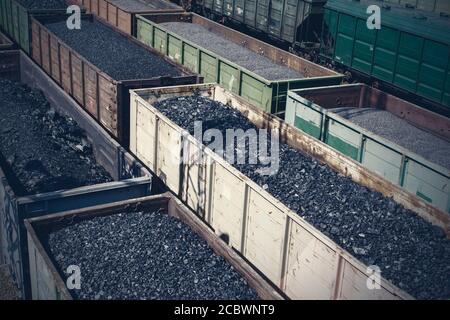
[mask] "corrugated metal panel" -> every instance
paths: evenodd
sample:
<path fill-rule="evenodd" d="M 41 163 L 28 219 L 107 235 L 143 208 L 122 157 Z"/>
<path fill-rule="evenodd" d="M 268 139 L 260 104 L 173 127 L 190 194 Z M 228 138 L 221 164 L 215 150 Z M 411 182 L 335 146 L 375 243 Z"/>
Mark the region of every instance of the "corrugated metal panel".
<path fill-rule="evenodd" d="M 234 0 L 224 0 L 223 3 L 223 14 L 226 16 L 232 17 L 234 12 Z"/>
<path fill-rule="evenodd" d="M 203 77 L 204 75 L 205 82 L 217 82 L 218 80 L 218 65 L 215 58 L 207 53 L 201 52 L 200 55 L 200 68 L 199 72 Z"/>
<path fill-rule="evenodd" d="M 224 0 L 213 0 L 212 8 L 214 12 L 221 14 L 223 11 L 223 4 Z"/>
<path fill-rule="evenodd" d="M 246 0 L 245 3 L 245 10 L 244 17 L 245 15 L 244 21 L 246 25 L 256 28 L 256 18 L 257 4 L 257 0 Z"/>
<path fill-rule="evenodd" d="M 399 31 L 390 28 L 384 27 L 378 31 L 377 38 L 374 50 L 373 67 L 372 71 L 373 75 L 384 81 L 391 82 L 393 81 L 397 56 L 397 48 L 399 40 Z"/>
<path fill-rule="evenodd" d="M 416 79 L 418 79 L 420 67 L 420 61 L 422 57 L 422 52 L 423 44 L 424 40 L 422 38 L 404 33 L 401 33 L 398 51 L 398 55 L 395 78 L 394 81 L 395 84 L 401 87 L 406 88 L 411 91 L 415 91 L 417 86 Z"/>
<path fill-rule="evenodd" d="M 374 50 L 376 38 L 376 32 L 373 30 L 368 30 L 366 24 L 363 20 L 357 20 L 356 25 L 355 39 L 352 66 L 356 69 L 366 73 L 371 73 L 372 69 L 373 60 L 374 54 Z"/>
<path fill-rule="evenodd" d="M 417 93 L 434 101 L 441 101 L 443 92 L 445 79 L 450 59 L 450 47 L 430 40 L 425 40 L 423 50 L 418 82 Z"/>
<path fill-rule="evenodd" d="M 269 14 L 270 4 L 270 0 L 259 0 L 257 4 L 256 26 L 258 29 L 264 32 L 268 32 Z"/>
<path fill-rule="evenodd" d="M 429 168 L 418 162 L 412 160 L 407 162 L 405 170 L 404 187 L 413 194 L 426 201 L 432 203 L 437 207 L 441 208 L 450 212 L 450 189 L 449 178 L 443 176 L 439 173 Z"/>
<path fill-rule="evenodd" d="M 328 122 L 328 126 L 326 129 L 325 142 L 329 145 L 338 150 L 347 156 L 355 160 L 358 160 L 359 151 L 361 138 L 359 132 L 348 127 L 344 124 L 331 118 Z"/>
<path fill-rule="evenodd" d="M 219 69 L 220 67 L 219 78 L 219 84 L 231 91 L 237 94 L 238 94 L 240 90 L 240 86 L 239 71 L 237 68 L 231 66 L 226 63 L 222 62 L 220 62 Z"/>
<path fill-rule="evenodd" d="M 238 21 L 243 22 L 244 22 L 244 17 L 246 10 L 246 0 L 234 0 L 233 14 L 233 18 Z"/>
<path fill-rule="evenodd" d="M 344 14 L 339 16 L 338 31 L 336 37 L 335 51 L 334 58 L 339 62 L 347 65 L 351 65 L 352 57 L 353 54 L 352 51 L 354 39 L 354 33 L 356 24 L 356 20 L 354 17 Z"/>
<path fill-rule="evenodd" d="M 392 183 L 399 184 L 399 183 L 403 168 L 402 169 L 403 161 L 402 154 L 370 138 L 366 138 L 363 143 L 363 148 L 361 151 L 361 162 L 364 166 L 380 175 Z"/>
<path fill-rule="evenodd" d="M 182 41 L 173 36 L 169 35 L 168 44 L 168 51 L 167 53 L 170 58 L 178 63 L 182 64 L 183 50 L 182 45 Z"/>
<path fill-rule="evenodd" d="M 138 23 L 137 26 L 137 33 L 136 35 L 139 40 L 146 45 L 152 47 L 154 42 L 154 37 L 153 33 L 154 29 L 152 25 L 148 24 Z"/>
<path fill-rule="evenodd" d="M 279 38 L 281 38 L 281 32 L 283 19 L 284 5 L 284 0 L 271 0 L 270 3 L 268 30 L 269 34 Z"/>
<path fill-rule="evenodd" d="M 205 7 L 211 10 L 213 9 L 213 4 L 215 0 L 203 0 L 203 3 Z"/>
<path fill-rule="evenodd" d="M 282 27 L 282 33 L 281 38 L 285 40 L 290 42 L 294 42 L 297 30 L 297 26 L 302 22 L 303 16 L 297 16 L 304 12 L 299 12 L 300 8 L 305 8 L 305 2 L 296 0 L 284 0 L 284 7 Z"/>
<path fill-rule="evenodd" d="M 191 70 L 195 72 L 199 72 L 199 50 L 196 48 L 185 43 L 184 45 L 183 43 L 183 65 L 184 65 Z"/>

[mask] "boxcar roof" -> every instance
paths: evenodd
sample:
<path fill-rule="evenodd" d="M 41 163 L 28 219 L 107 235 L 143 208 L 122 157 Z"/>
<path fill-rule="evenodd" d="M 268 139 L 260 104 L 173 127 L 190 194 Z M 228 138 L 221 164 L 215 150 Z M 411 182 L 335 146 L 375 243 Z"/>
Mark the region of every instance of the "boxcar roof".
<path fill-rule="evenodd" d="M 438 13 L 411 8 L 407 8 L 401 5 L 375 0 L 329 0 L 325 7 L 335 11 L 364 19 L 368 19 L 369 15 L 367 9 L 369 5 L 377 5 L 381 7 L 381 24 L 386 26 L 428 39 L 443 43 L 450 45 L 450 18 L 442 16 Z M 391 9 L 386 9 L 387 5 Z"/>

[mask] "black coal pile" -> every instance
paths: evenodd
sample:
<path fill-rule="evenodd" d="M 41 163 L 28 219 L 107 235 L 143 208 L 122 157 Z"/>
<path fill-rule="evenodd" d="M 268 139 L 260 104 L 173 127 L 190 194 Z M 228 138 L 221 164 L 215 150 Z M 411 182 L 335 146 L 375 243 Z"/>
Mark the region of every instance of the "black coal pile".
<path fill-rule="evenodd" d="M 42 93 L 19 84 L 6 80 L 0 80 L 0 153 L 0 161 L 5 172 L 17 195 L 21 196 L 73 188 L 112 181 L 111 177 L 105 169 L 96 163 L 91 146 L 88 142 L 84 133 L 72 119 L 60 115 L 51 108 Z"/>
<path fill-rule="evenodd" d="M 18 2 L 23 6 L 28 9 L 65 9 L 69 6 L 68 5 L 65 0 L 15 0 Z"/>
<path fill-rule="evenodd" d="M 450 299 L 450 242 L 441 229 L 433 226 L 409 210 L 382 195 L 354 182 L 299 151 L 285 144 L 279 144 L 279 171 L 271 175 L 261 175 L 262 164 L 231 164 L 255 182 L 367 265 L 376 265 L 382 269 L 382 276 L 417 298 L 430 299 Z M 169 118 L 192 134 L 194 130 L 194 121 L 202 121 L 202 130 L 218 129 L 224 134 L 225 129 L 257 129 L 244 116 L 232 108 L 203 97 L 193 96 L 173 98 L 159 102 L 153 105 Z M 235 153 L 242 153 L 235 142 Z"/>
<path fill-rule="evenodd" d="M 130 208 L 128 212 L 95 218 L 65 227 L 49 235 L 48 240 L 48 247 L 62 273 L 71 265 L 79 265 L 81 274 L 81 290 L 71 290 L 76 299 L 140 299 L 177 300 L 258 299 L 257 294 L 235 270 L 221 257 L 216 255 L 204 240 L 183 223 L 165 213 L 162 209 L 154 212 L 134 212 Z"/>
<path fill-rule="evenodd" d="M 96 21 L 91 22 L 87 20 L 82 20 L 81 26 L 80 30 L 71 30 L 67 28 L 66 21 L 46 24 L 46 27 L 68 45 L 93 64 L 116 80 L 145 79 L 162 76 L 178 76 L 182 73 L 161 57 L 153 53 L 110 28 Z"/>
<path fill-rule="evenodd" d="M 9 272 L 8 267 L 5 263 L 4 265 L 0 266 L 0 299 L 1 301 L 8 300 L 18 300 L 20 296 L 17 288 Z"/>

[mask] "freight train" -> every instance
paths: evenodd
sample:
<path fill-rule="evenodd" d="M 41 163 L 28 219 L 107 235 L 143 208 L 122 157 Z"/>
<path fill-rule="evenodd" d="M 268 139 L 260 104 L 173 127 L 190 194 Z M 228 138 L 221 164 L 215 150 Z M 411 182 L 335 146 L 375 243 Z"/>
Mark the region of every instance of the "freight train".
<path fill-rule="evenodd" d="M 448 117 L 450 117 L 450 41 L 446 32 L 450 25 L 450 0 L 423 1 L 419 0 L 265 0 L 195 0 L 178 2 L 183 8 L 162 0 L 138 2 L 136 4 L 113 0 L 72 0 L 68 3 L 76 3 L 83 6 L 87 11 L 97 15 L 126 33 L 137 36 L 137 15 L 157 13 L 182 13 L 184 8 L 214 20 L 233 26 L 262 40 L 271 41 L 302 56 L 346 74 L 349 81 L 362 81 Z M 28 14 L 50 13 L 48 9 L 25 9 L 19 1 L 1 0 L 0 26 L 12 36 L 26 52 L 31 53 Z M 368 29 L 365 24 L 368 17 L 367 6 L 375 4 L 381 8 L 381 29 Z M 50 9 L 52 13 L 63 11 L 61 7 L 56 6 Z"/>
<path fill-rule="evenodd" d="M 177 2 L 188 10 L 203 14 L 213 19 L 225 18 L 262 32 L 269 36 L 289 43 L 292 45 L 298 45 L 306 41 L 320 42 L 323 15 L 328 5 L 336 1 L 318 0 L 185 0 L 181 0 Z M 417 9 L 429 12 L 434 12 L 444 16 L 450 14 L 450 0 L 375 0 L 370 3 L 386 7 L 391 5 L 406 8 L 410 10 Z M 350 7 L 358 4 L 359 0 L 351 0 L 351 2 L 344 5 Z"/>
<path fill-rule="evenodd" d="M 185 9 L 222 23 L 291 51 L 302 56 L 346 74 L 348 81 L 362 81 L 448 117 L 450 117 L 450 72 L 449 68 L 450 44 L 446 32 L 449 28 L 450 0 L 423 1 L 419 0 L 240 0 L 193 0 L 176 2 Z M 100 16 L 128 33 L 137 36 L 138 15 L 149 13 L 180 13 L 182 8 L 168 6 L 160 1 L 139 2 L 139 6 L 129 10 L 124 3 L 113 0 L 77 0 L 89 11 Z M 368 5 L 377 4 L 381 10 L 381 29 L 368 29 L 365 24 L 370 15 L 367 11 Z"/>
<path fill-rule="evenodd" d="M 446 30 L 449 30 L 450 0 L 327 0 L 194 0 L 180 3 L 191 10 L 214 20 L 236 27 L 257 37 L 282 45 L 296 53 L 303 55 L 308 52 L 307 57 L 351 73 L 350 78 L 377 85 L 381 88 L 446 116 L 450 116 L 450 81 L 449 60 L 450 44 Z M 381 30 L 368 30 L 365 22 L 369 16 L 367 9 L 372 3 L 381 7 Z"/>
<path fill-rule="evenodd" d="M 446 117 L 430 116 L 430 112 L 409 104 L 398 110 L 382 99 L 395 100 L 376 90 L 358 86 L 348 95 L 340 85 L 342 75 L 263 42 L 192 13 L 166 11 L 164 4 L 157 13 L 148 1 L 148 11 L 136 11 L 132 1 L 98 0 L 78 1 L 96 16 L 84 15 L 85 29 L 75 36 L 64 27 L 65 15 L 44 10 L 38 12 L 26 11 L 21 21 L 15 14 L 22 0 L 2 0 L 1 27 L 26 51 L 20 53 L 22 79 L 42 89 L 50 101 L 74 116 L 81 125 L 89 123 L 86 132 L 93 135 L 94 149 L 101 146 L 98 135 L 117 151 L 103 156 L 105 150 L 99 149 L 99 157 L 112 167 L 111 176 L 143 163 L 151 180 L 160 182 L 177 197 L 210 228 L 227 243 L 261 272 L 277 289 L 290 298 L 351 299 L 396 299 L 449 297 L 445 271 L 448 266 L 448 241 L 444 236 L 450 234 L 450 175 L 447 168 L 424 161 L 414 150 L 408 150 L 328 113 L 320 108 L 354 107 L 357 112 L 374 104 L 393 114 L 406 113 L 408 118 L 421 124 L 439 123 L 438 135 L 448 137 L 450 122 Z M 108 196 L 100 197 L 88 189 L 84 200 L 55 204 L 52 198 L 41 196 L 26 200 L 11 191 L 9 177 L 2 177 L 0 187 L 1 234 L 9 234 L 10 238 L 2 239 L 8 265 L 14 270 L 21 289 L 36 298 L 72 297 L 54 290 L 55 277 L 40 280 L 33 270 L 50 270 L 53 275 L 59 275 L 34 233 L 43 224 L 51 225 L 62 216 L 47 220 L 38 216 L 66 209 L 75 209 L 68 216 L 89 212 L 95 215 L 98 209 L 80 209 L 90 205 L 115 201 Z M 187 134 L 184 127 L 175 124 L 173 117 L 181 110 L 187 118 L 197 113 L 185 111 L 192 105 L 184 104 L 191 98 L 202 96 L 215 105 L 224 116 L 216 119 L 238 119 L 242 125 L 276 130 L 282 139 L 282 174 L 264 183 L 249 166 L 237 168 Z M 384 261 L 397 257 L 407 259 L 408 272 L 391 271 L 387 282 L 383 277 L 380 291 L 366 290 L 367 266 L 377 259 Z M 311 110 L 302 107 L 300 96 L 306 89 L 320 86 L 336 92 L 325 95 L 325 101 L 306 102 Z M 175 98 L 183 102 L 170 117 L 156 108 L 159 102 Z M 218 38 L 218 45 L 191 38 L 195 33 L 179 34 L 196 28 L 207 29 L 199 34 Z M 410 274 L 420 274 L 421 286 L 404 287 Z M 444 252 L 438 257 L 421 246 L 432 242 Z M 205 164 L 191 160 L 196 150 L 205 156 Z M 340 228 L 335 212 L 340 212 L 348 228 Z M 292 123 L 283 121 L 285 112 L 294 116 Z M 411 244 L 418 252 L 410 256 L 406 251 Z M 300 125 L 307 123 L 306 129 L 320 132 L 317 138 Z M 393 248 L 388 258 L 383 241 Z M 219 121 L 220 125 L 235 126 L 232 121 Z M 189 163 L 175 162 L 182 154 Z M 197 84 L 203 80 L 220 84 Z M 314 117 L 307 118 L 302 108 Z M 377 217 L 370 225 L 363 223 Z M 383 243 L 375 248 L 371 243 Z M 381 151 L 383 146 L 391 152 Z"/>

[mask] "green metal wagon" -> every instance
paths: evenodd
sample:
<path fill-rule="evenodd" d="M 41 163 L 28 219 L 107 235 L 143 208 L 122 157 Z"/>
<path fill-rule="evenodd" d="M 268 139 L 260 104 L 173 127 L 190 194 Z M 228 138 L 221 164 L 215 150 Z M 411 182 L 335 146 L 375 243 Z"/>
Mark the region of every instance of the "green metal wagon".
<path fill-rule="evenodd" d="M 327 85 L 336 85 L 341 83 L 343 75 L 313 63 L 263 42 L 192 13 L 182 14 L 154 14 L 137 16 L 137 39 L 167 55 L 172 59 L 186 66 L 191 70 L 204 76 L 206 82 L 218 83 L 233 92 L 245 98 L 265 111 L 283 117 L 285 109 L 288 90 Z M 211 51 L 168 30 L 160 24 L 166 22 L 182 22 L 198 24 L 222 37 L 274 61 L 302 74 L 303 78 L 280 80 L 269 80 Z"/>
<path fill-rule="evenodd" d="M 329 0 L 325 6 L 323 34 L 321 48 L 322 55 L 350 68 L 416 95 L 426 104 L 428 100 L 441 106 L 443 111 L 450 111 L 450 32 L 450 17 L 443 15 L 405 7 L 376 0 Z M 381 8 L 381 29 L 368 29 L 367 20 L 369 16 L 367 12 L 368 6 L 374 4 Z"/>
<path fill-rule="evenodd" d="M 31 54 L 30 35 L 31 28 L 30 25 L 30 16 L 33 15 L 60 14 L 65 14 L 71 2 L 70 0 L 66 1 L 68 5 L 63 8 L 57 9 L 28 9 L 16 0 L 0 0 L 0 26 L 26 53 Z"/>

